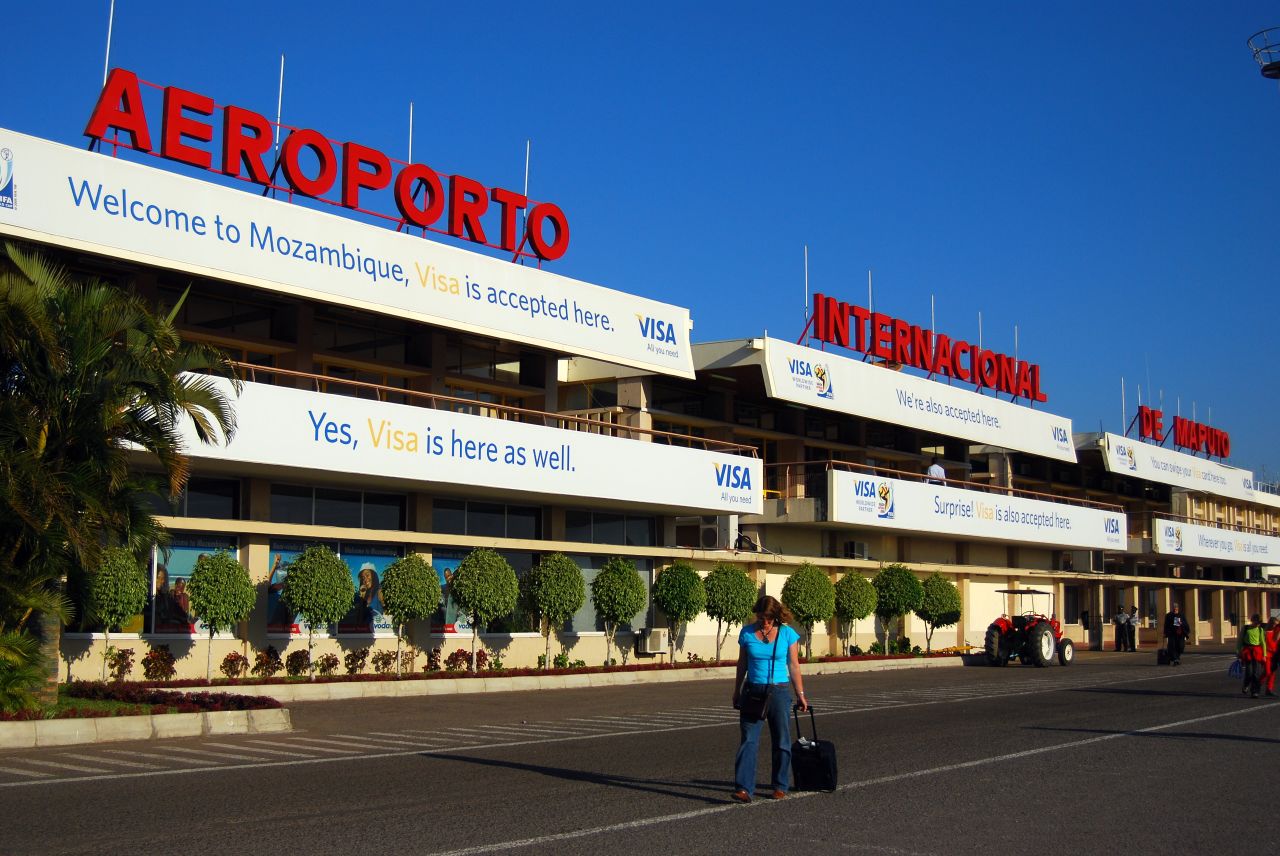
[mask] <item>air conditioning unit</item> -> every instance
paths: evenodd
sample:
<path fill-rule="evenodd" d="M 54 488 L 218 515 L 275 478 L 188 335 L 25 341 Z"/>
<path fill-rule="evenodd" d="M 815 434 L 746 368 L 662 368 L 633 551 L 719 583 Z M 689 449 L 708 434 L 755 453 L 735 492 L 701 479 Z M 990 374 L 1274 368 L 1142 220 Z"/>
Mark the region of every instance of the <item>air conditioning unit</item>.
<path fill-rule="evenodd" d="M 738 532 L 738 515 L 721 515 L 719 516 L 704 516 L 700 518 L 699 545 L 702 549 L 732 549 L 736 547 Z"/>
<path fill-rule="evenodd" d="M 639 654 L 652 655 L 667 653 L 669 645 L 669 630 L 665 628 L 645 628 L 640 633 L 638 649 Z"/>

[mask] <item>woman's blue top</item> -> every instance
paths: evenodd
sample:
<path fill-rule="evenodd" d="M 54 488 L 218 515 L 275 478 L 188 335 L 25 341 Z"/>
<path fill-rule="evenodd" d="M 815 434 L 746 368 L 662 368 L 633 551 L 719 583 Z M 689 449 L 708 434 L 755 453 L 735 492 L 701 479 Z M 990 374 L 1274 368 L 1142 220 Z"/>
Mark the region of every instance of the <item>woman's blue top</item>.
<path fill-rule="evenodd" d="M 765 684 L 770 682 L 770 659 L 774 651 L 774 641 L 762 642 L 754 635 L 759 625 L 754 623 L 743 628 L 738 639 L 739 645 L 746 651 L 748 659 L 747 679 L 749 683 Z M 773 666 L 772 683 L 781 683 L 789 681 L 788 660 L 790 646 L 799 640 L 799 634 L 788 625 L 782 624 L 779 629 L 777 638 L 776 655 Z"/>

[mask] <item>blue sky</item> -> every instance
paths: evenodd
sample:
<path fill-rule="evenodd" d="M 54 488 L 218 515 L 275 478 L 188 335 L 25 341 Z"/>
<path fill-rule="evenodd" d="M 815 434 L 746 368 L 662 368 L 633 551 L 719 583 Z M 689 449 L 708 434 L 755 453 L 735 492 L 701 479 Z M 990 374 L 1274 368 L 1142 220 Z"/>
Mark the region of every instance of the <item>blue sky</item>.
<path fill-rule="evenodd" d="M 933 295 L 939 332 L 976 339 L 980 310 L 986 346 L 1012 354 L 1017 325 L 1020 357 L 1040 363 L 1048 410 L 1072 418 L 1075 430 L 1122 430 L 1121 377 L 1126 378 L 1128 414 L 1136 411 L 1137 387 L 1165 407 L 1231 432 L 1233 463 L 1280 481 L 1276 270 L 1280 255 L 1280 88 L 1261 78 L 1245 43 L 1255 31 L 1280 24 L 1280 7 L 1265 3 L 771 3 L 517 4 L 225 2 L 213 6 L 118 0 L 110 61 L 153 80 L 273 115 L 280 53 L 287 53 L 283 120 L 405 157 L 409 101 L 415 102 L 414 160 L 486 183 L 520 189 L 526 139 L 533 139 L 530 195 L 562 206 L 573 228 L 569 253 L 549 268 L 569 276 L 691 308 L 696 342 L 768 334 L 795 341 L 804 320 L 803 247 L 808 244 L 810 289 L 865 304 L 867 269 L 874 271 L 876 309 L 927 327 Z M 109 1 L 18 4 L 6 14 L 7 91 L 0 101 L 0 126 L 77 146 L 101 83 Z"/>

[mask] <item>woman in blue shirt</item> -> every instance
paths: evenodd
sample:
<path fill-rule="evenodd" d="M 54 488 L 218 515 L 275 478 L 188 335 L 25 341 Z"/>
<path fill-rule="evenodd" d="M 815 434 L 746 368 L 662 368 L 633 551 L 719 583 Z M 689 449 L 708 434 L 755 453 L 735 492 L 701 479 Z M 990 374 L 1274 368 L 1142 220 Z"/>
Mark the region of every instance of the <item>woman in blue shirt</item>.
<path fill-rule="evenodd" d="M 743 628 L 738 639 L 740 648 L 733 694 L 734 707 L 738 709 L 744 690 L 772 685 L 772 693 L 765 717 L 768 721 L 772 747 L 772 795 L 775 800 L 785 798 L 789 789 L 791 761 L 790 712 L 793 686 L 800 710 L 808 710 L 799 669 L 797 632 L 786 624 L 794 617 L 777 599 L 767 595 L 760 598 L 753 607 L 757 622 Z M 740 715 L 741 740 L 735 763 L 735 790 L 731 799 L 744 803 L 750 802 L 754 793 L 759 737 L 764 720 L 750 720 Z"/>

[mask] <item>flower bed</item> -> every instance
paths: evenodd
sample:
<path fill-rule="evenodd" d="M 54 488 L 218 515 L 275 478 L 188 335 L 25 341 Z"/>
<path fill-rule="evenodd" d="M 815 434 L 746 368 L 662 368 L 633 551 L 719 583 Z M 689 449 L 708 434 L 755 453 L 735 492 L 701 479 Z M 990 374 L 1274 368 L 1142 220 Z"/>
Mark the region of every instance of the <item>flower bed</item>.
<path fill-rule="evenodd" d="M 72 718 L 93 718 L 155 714 L 212 712 L 271 709 L 284 707 L 279 701 L 270 697 L 201 692 L 197 693 L 161 690 L 148 683 L 76 681 L 67 685 L 59 695 L 67 699 L 83 700 L 85 705 L 63 702 L 54 710 L 32 710 L 9 713 L 0 712 L 0 721 L 21 721 Z"/>

